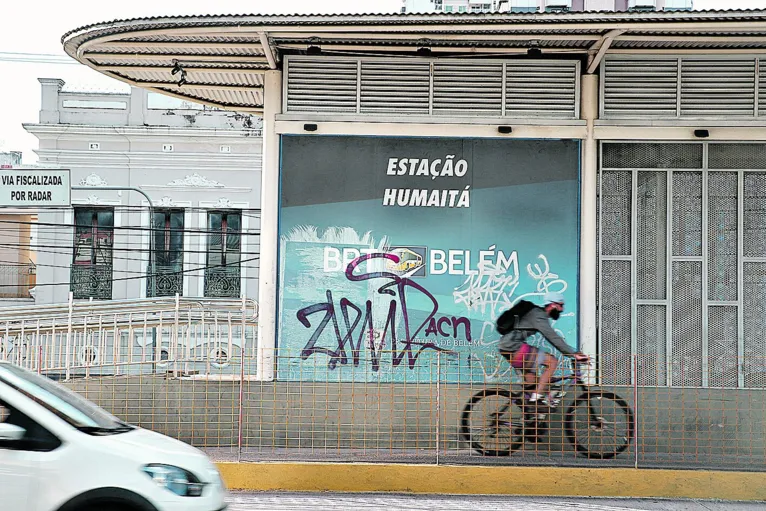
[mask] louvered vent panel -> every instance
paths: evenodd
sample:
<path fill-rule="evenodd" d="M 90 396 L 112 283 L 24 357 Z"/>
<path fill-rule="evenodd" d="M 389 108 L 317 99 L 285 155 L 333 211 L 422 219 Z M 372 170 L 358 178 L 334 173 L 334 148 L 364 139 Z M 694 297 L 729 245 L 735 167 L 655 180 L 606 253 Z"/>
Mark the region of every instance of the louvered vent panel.
<path fill-rule="evenodd" d="M 429 114 L 430 74 L 430 63 L 425 61 L 420 61 L 385 59 L 387 60 L 363 60 L 361 72 L 361 113 L 382 113 Z"/>
<path fill-rule="evenodd" d="M 682 62 L 681 77 L 681 115 L 692 117 L 754 116 L 755 84 L 755 62 L 753 58 L 729 58 L 725 59 L 700 59 L 684 58 Z"/>
<path fill-rule="evenodd" d="M 507 62 L 506 75 L 506 117 L 542 117 L 577 118 L 577 89 L 578 71 L 577 62 L 533 61 Z"/>
<path fill-rule="evenodd" d="M 759 64 L 759 116 L 766 117 L 766 58 L 761 58 Z"/>
<path fill-rule="evenodd" d="M 357 62 L 350 60 L 314 59 L 301 59 L 289 58 L 287 66 L 287 112 L 356 112 L 357 94 Z"/>
<path fill-rule="evenodd" d="M 621 118 L 642 116 L 675 117 L 677 113 L 677 86 L 678 58 L 658 59 L 633 59 L 609 58 L 604 63 L 604 117 Z"/>
<path fill-rule="evenodd" d="M 433 114 L 438 115 L 464 115 L 469 116 L 490 115 L 497 116 L 502 114 L 502 62 L 489 62 L 477 63 L 461 61 L 453 62 L 443 60 L 434 62 L 433 91 Z"/>

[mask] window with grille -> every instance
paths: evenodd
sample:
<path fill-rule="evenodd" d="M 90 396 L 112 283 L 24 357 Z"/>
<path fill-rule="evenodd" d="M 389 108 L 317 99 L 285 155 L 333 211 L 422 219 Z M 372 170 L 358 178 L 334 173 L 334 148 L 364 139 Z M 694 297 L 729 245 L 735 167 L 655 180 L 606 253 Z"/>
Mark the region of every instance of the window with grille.
<path fill-rule="evenodd" d="M 152 228 L 153 246 L 152 244 L 154 266 L 149 268 L 149 277 L 147 281 L 147 296 L 168 296 L 183 295 L 184 228 L 184 210 L 180 209 L 155 210 L 153 215 Z"/>
<path fill-rule="evenodd" d="M 607 383 L 687 387 L 719 387 L 766 388 L 766 345 L 763 341 L 766 318 L 761 312 L 766 292 L 766 144 L 730 143 L 604 143 L 601 147 L 598 211 L 599 221 L 598 343 L 601 379 Z"/>
<path fill-rule="evenodd" d="M 207 258 L 204 288 L 206 297 L 231 298 L 239 298 L 241 291 L 241 245 L 242 231 L 241 226 L 242 218 L 240 212 L 228 211 L 216 211 L 208 213 L 207 246 Z"/>
<path fill-rule="evenodd" d="M 91 298 L 105 300 L 112 298 L 113 270 L 114 210 L 110 208 L 79 208 L 74 208 L 75 232 L 73 261 L 71 271 L 71 290 L 75 299 L 87 299 Z"/>

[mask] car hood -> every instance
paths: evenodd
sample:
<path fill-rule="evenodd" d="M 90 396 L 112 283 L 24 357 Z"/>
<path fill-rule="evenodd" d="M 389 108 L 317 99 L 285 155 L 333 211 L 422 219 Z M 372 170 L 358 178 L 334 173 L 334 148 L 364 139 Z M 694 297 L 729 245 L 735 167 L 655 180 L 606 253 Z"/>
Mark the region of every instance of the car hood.
<path fill-rule="evenodd" d="M 185 443 L 164 435 L 140 428 L 125 433 L 93 438 L 98 438 L 102 446 L 110 452 L 137 461 L 140 465 L 153 464 L 166 464 L 180 467 L 191 471 L 208 482 L 210 471 L 214 466 L 207 456 L 201 451 Z"/>

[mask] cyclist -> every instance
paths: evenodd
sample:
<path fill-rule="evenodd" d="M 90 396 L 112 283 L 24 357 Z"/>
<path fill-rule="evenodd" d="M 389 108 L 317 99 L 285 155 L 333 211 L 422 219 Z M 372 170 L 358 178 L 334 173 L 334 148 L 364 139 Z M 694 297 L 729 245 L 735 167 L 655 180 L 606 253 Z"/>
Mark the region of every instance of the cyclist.
<path fill-rule="evenodd" d="M 544 366 L 545 369 L 537 381 L 535 391 L 531 395 L 530 402 L 550 406 L 553 402 L 551 397 L 548 393 L 548 386 L 557 367 L 557 359 L 549 353 L 534 348 L 526 342 L 531 336 L 538 332 L 542 334 L 549 343 L 560 351 L 563 355 L 572 357 L 578 362 L 587 362 L 590 358 L 583 353 L 575 352 L 555 331 L 550 324 L 548 317 L 557 320 L 564 309 L 564 297 L 562 293 L 551 292 L 544 294 L 544 303 L 543 307 L 536 306 L 530 302 L 526 302 L 527 308 L 522 307 L 520 315 L 515 317 L 514 323 L 500 339 L 498 348 L 502 356 L 516 369 L 522 371 L 526 385 L 534 385 L 538 366 Z"/>

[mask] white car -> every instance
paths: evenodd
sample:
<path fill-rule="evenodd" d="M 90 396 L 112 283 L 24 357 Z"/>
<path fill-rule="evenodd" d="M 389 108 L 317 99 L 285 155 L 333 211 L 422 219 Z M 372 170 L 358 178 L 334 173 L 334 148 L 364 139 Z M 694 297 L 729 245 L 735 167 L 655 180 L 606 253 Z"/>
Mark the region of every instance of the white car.
<path fill-rule="evenodd" d="M 224 484 L 216 467 L 202 452 L 180 441 L 124 423 L 70 390 L 48 379 L 8 363 L 0 362 L 0 509 L 10 511 L 218 511 L 226 509 Z"/>

